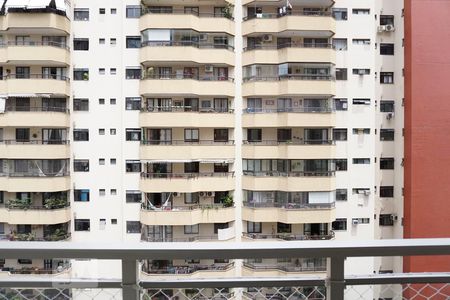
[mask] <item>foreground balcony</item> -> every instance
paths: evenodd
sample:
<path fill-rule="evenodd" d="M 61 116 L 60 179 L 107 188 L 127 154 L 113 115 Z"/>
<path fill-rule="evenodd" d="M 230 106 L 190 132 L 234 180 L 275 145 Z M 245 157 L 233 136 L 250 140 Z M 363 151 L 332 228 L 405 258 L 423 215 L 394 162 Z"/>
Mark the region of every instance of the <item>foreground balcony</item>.
<path fill-rule="evenodd" d="M 142 270 L 144 277 L 149 279 L 162 278 L 169 279 L 174 277 L 177 278 L 211 278 L 226 277 L 230 277 L 234 275 L 234 262 L 224 264 L 200 265 L 173 266 L 164 268 L 158 268 L 151 266 L 144 266 Z"/>
<path fill-rule="evenodd" d="M 161 127 L 193 127 L 198 128 L 202 127 L 209 128 L 219 127 L 224 128 L 230 128 L 234 127 L 234 116 L 232 108 L 226 111 L 210 109 L 212 110 L 202 110 L 192 111 L 191 107 L 174 107 L 167 107 L 153 108 L 150 110 L 143 109 L 139 117 L 139 123 L 140 127 L 152 127 L 156 126 Z M 0 123 L 1 121 L 1 115 L 0 117 Z"/>
<path fill-rule="evenodd" d="M 21 43 L 13 42 L 8 42 L 5 44 L 0 45 L 0 62 L 14 64 L 25 64 L 30 65 L 34 64 L 43 65 L 61 64 L 66 65 L 70 65 L 70 51 L 68 45 L 52 42 L 48 42 L 44 43 L 38 42 Z"/>
<path fill-rule="evenodd" d="M 202 172 L 200 173 L 141 173 L 140 186 L 141 191 L 149 193 L 172 192 L 187 192 L 189 193 L 203 191 L 234 190 L 234 172 Z"/>
<path fill-rule="evenodd" d="M 58 34 L 70 34 L 70 20 L 66 17 L 64 13 L 56 10 L 52 11 L 35 13 L 30 13 L 16 12 L 10 9 L 7 14 L 0 17 L 0 29 L 3 31 L 11 30 L 14 29 L 21 30 L 33 28 L 34 29 L 38 29 L 44 33 L 47 32 L 47 33 L 58 32 Z"/>
<path fill-rule="evenodd" d="M 305 140 L 280 142 L 276 140 L 272 141 L 268 139 L 263 141 L 256 142 L 250 141 L 244 141 L 244 145 L 242 147 L 242 153 L 243 157 L 248 158 L 263 159 L 269 157 L 276 159 L 322 159 L 326 158 L 331 159 L 335 157 L 335 142 L 332 140 Z"/>
<path fill-rule="evenodd" d="M 0 153 L 2 153 L 2 158 L 13 159 L 65 159 L 70 158 L 70 150 L 69 141 L 67 140 L 49 141 L 51 140 L 31 140 L 26 142 L 14 140 L 2 140 L 0 143 Z"/>
<path fill-rule="evenodd" d="M 70 88 L 70 82 L 67 76 L 32 74 L 23 78 L 23 75 L 13 74 L 3 76 L 3 80 L 0 80 L 0 92 L 3 94 L 51 94 L 69 96 L 71 95 Z"/>
<path fill-rule="evenodd" d="M 64 108 L 50 107 L 45 107 L 41 106 L 37 107 L 30 107 L 25 109 L 14 107 L 6 106 L 4 113 L 0 114 L 0 126 L 4 127 L 8 126 L 13 127 L 61 127 L 70 127 L 70 119 L 69 110 Z"/>
<path fill-rule="evenodd" d="M 272 109 L 260 109 L 250 108 L 244 109 L 242 119 L 242 125 L 244 128 L 253 127 L 334 127 L 336 124 L 335 115 L 333 109 L 325 107 L 311 108 L 306 107 L 304 108 Z"/>

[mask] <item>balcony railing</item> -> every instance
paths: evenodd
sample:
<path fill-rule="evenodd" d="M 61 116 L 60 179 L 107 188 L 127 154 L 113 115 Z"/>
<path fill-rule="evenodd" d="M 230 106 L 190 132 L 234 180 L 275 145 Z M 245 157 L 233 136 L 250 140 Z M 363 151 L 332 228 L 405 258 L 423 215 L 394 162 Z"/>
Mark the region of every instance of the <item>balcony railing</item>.
<path fill-rule="evenodd" d="M 69 176 L 70 172 L 68 170 L 56 172 L 49 172 L 38 170 L 29 170 L 31 171 L 26 171 L 22 172 L 18 171 L 4 172 L 0 172 L 0 176 L 15 177 L 62 177 Z"/>
<path fill-rule="evenodd" d="M 5 267 L 0 270 L 4 272 L 6 272 L 5 271 L 13 275 L 29 275 L 33 274 L 34 275 L 52 275 L 59 274 L 68 270 L 72 267 L 71 266 L 70 262 L 66 262 L 66 263 L 61 264 L 56 268 L 48 269 L 44 268 L 32 267 L 14 268 L 11 268 Z"/>
<path fill-rule="evenodd" d="M 13 41 L 10 41 L 6 42 L 0 43 L 0 48 L 4 47 L 13 46 L 18 46 L 37 47 L 43 47 L 48 46 L 66 49 L 66 50 L 70 50 L 69 46 L 65 43 L 62 43 L 50 41 L 46 42 L 39 42 L 31 41 L 25 42 Z"/>
<path fill-rule="evenodd" d="M 234 266 L 234 262 L 230 262 L 232 263 L 224 264 L 202 265 L 175 266 L 163 268 L 158 268 L 150 266 L 150 269 L 144 265 L 142 269 L 144 273 L 151 274 L 192 274 L 196 272 L 203 271 L 224 271 L 228 270 Z"/>
<path fill-rule="evenodd" d="M 230 77 L 226 76 L 203 76 L 191 74 L 155 74 L 157 75 L 144 74 L 142 78 L 142 79 L 147 80 L 186 80 L 191 79 L 189 80 L 206 81 L 227 81 L 234 82 L 234 79 Z"/>
<path fill-rule="evenodd" d="M 229 108 L 204 108 L 189 106 L 147 106 L 149 107 L 144 107 L 140 110 L 143 112 L 161 113 L 162 112 L 173 112 L 194 113 L 192 112 L 201 113 L 233 113 L 235 109 Z"/>
<path fill-rule="evenodd" d="M 243 48 L 243 51 L 260 50 L 276 50 L 288 48 L 311 48 L 330 49 L 334 49 L 334 47 L 332 44 L 324 43 L 296 43 L 293 42 L 289 43 L 285 43 L 273 45 L 266 45 L 262 44 L 258 45 L 259 44 L 248 46 Z"/>
<path fill-rule="evenodd" d="M 311 266 L 305 266 L 290 264 L 270 264 L 272 265 L 264 264 L 258 264 L 254 263 L 244 262 L 243 265 L 244 266 L 253 270 L 265 270 L 263 271 L 270 270 L 279 270 L 285 272 L 324 272 L 327 270 L 326 265 L 326 261 L 325 264 L 314 264 Z"/>
<path fill-rule="evenodd" d="M 244 108 L 243 111 L 245 113 L 330 113 L 335 111 L 334 109 L 327 107 L 303 107 L 301 108 L 278 108 L 274 109 L 252 108 Z"/>
<path fill-rule="evenodd" d="M 150 14 L 165 14 L 186 15 L 193 15 L 198 17 L 211 18 L 227 18 L 231 20 L 235 20 L 234 19 L 231 15 L 232 14 L 224 13 L 207 13 L 199 12 L 194 10 L 168 9 L 161 9 L 143 8 L 141 11 L 141 15 Z"/>
<path fill-rule="evenodd" d="M 57 112 L 68 113 L 69 109 L 61 107 L 40 106 L 35 106 L 37 107 L 31 106 L 6 106 L 5 109 L 6 112 Z"/>
<path fill-rule="evenodd" d="M 334 145 L 336 141 L 332 140 L 291 140 L 285 141 L 271 140 L 253 141 L 243 140 L 243 143 L 256 146 L 260 145 L 267 146 L 289 145 Z"/>
<path fill-rule="evenodd" d="M 219 146 L 230 145 L 234 145 L 234 140 L 223 141 L 207 140 L 190 141 L 180 140 L 145 140 L 141 141 L 142 146 L 143 145 L 174 145 L 172 146 L 181 145 L 200 145 Z"/>
<path fill-rule="evenodd" d="M 316 12 L 312 11 L 308 12 L 302 11 L 296 11 L 290 10 L 292 11 L 288 11 L 281 13 L 263 13 L 251 15 L 244 17 L 243 16 L 243 21 L 254 19 L 272 19 L 279 18 L 287 16 L 306 16 L 317 17 L 330 16 L 331 18 L 331 12 L 319 11 Z"/>
<path fill-rule="evenodd" d="M 0 208 L 4 207 L 10 210 L 50 210 L 61 209 L 65 208 L 70 207 L 70 202 L 62 203 L 56 203 L 54 204 L 50 203 L 47 205 L 29 205 L 25 203 L 22 202 L 20 203 L 8 201 L 9 202 L 2 205 L 0 205 Z"/>
<path fill-rule="evenodd" d="M 0 140 L 0 144 L 13 145 L 66 145 L 70 144 L 70 140 L 25 140 L 27 141 L 21 140 Z"/>
<path fill-rule="evenodd" d="M 234 176 L 234 172 L 212 172 L 190 173 L 148 173 L 142 172 L 141 174 L 141 178 L 148 179 L 158 179 L 162 178 L 173 179 L 195 179 L 207 177 L 225 177 Z"/>
<path fill-rule="evenodd" d="M 294 80 L 308 80 L 329 81 L 334 80 L 334 76 L 326 74 L 322 75 L 318 74 L 286 74 L 284 75 L 278 75 L 256 76 L 248 76 L 243 78 L 244 83 L 245 82 L 262 81 L 273 81 Z"/>
<path fill-rule="evenodd" d="M 57 80 L 68 81 L 71 79 L 67 76 L 63 75 L 40 74 L 6 74 L 8 75 L 0 76 L 1 80 L 16 79 L 48 79 Z"/>
<path fill-rule="evenodd" d="M 285 233 L 273 234 L 251 233 L 243 233 L 243 236 L 252 239 L 258 240 L 271 239 L 289 241 L 315 240 L 329 240 L 334 239 L 335 233 L 334 235 L 334 231 L 331 231 L 327 234 L 310 234 L 298 235 Z"/>
<path fill-rule="evenodd" d="M 21 233 L 8 234 L 0 236 L 0 240 L 19 241 L 37 241 L 42 242 L 59 241 L 63 241 L 67 240 L 71 238 L 71 234 L 67 232 L 64 232 L 60 231 L 62 232 L 46 235 L 42 237 L 37 237 L 35 234 L 31 233 L 25 233 L 19 234 Z"/>
<path fill-rule="evenodd" d="M 228 207 L 230 206 L 226 206 L 223 204 L 203 204 L 205 205 L 198 204 L 192 205 L 178 206 L 174 206 L 158 207 L 156 206 L 143 203 L 140 207 L 144 210 L 155 211 L 187 211 L 198 210 L 215 209 L 219 209 Z"/>
<path fill-rule="evenodd" d="M 291 172 L 269 171 L 251 171 L 245 170 L 244 169 L 243 174 L 248 176 L 267 177 L 331 177 L 335 176 L 335 171 L 301 171 Z"/>
<path fill-rule="evenodd" d="M 201 49 L 224 49 L 234 51 L 234 47 L 230 45 L 226 44 L 208 43 L 204 43 L 192 41 L 145 41 L 141 43 L 141 47 L 193 47 Z"/>
<path fill-rule="evenodd" d="M 182 238 L 164 237 L 147 236 L 143 236 L 141 237 L 141 241 L 160 243 L 185 242 L 198 242 L 203 241 L 203 242 L 207 241 L 209 242 L 218 240 L 218 236 L 217 235 L 207 236 L 197 236 L 192 236 Z"/>
<path fill-rule="evenodd" d="M 295 203 L 291 202 L 287 203 L 267 202 L 250 202 L 244 201 L 243 204 L 244 207 L 257 208 L 279 208 L 291 210 L 297 210 L 302 209 L 300 210 L 305 210 L 312 209 L 310 210 L 326 209 L 330 209 L 335 207 L 335 202 L 327 203 Z"/>

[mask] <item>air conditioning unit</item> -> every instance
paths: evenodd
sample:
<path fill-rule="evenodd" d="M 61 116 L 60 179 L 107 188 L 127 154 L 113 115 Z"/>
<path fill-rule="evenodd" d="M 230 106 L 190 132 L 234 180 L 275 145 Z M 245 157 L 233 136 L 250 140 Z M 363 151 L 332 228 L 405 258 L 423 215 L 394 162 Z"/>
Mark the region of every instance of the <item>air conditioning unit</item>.
<path fill-rule="evenodd" d="M 382 26 L 378 26 L 378 32 L 382 32 L 386 31 L 386 25 L 380 25 Z"/>
<path fill-rule="evenodd" d="M 201 192 L 200 191 L 199 196 L 204 197 L 205 196 L 205 192 Z"/>
<path fill-rule="evenodd" d="M 205 68 L 205 72 L 208 73 L 212 73 L 214 69 L 212 65 L 206 65 Z"/>
<path fill-rule="evenodd" d="M 395 221 L 399 220 L 398 219 L 398 216 L 394 214 L 392 215 L 390 215 L 390 220 Z"/>
<path fill-rule="evenodd" d="M 394 117 L 394 113 L 391 112 L 386 115 L 386 119 L 389 120 L 393 118 Z"/>
<path fill-rule="evenodd" d="M 352 225 L 358 225 L 359 224 L 359 220 L 357 219 L 352 219 Z"/>
<path fill-rule="evenodd" d="M 365 196 L 369 196 L 370 194 L 370 190 L 364 190 L 364 194 Z"/>
<path fill-rule="evenodd" d="M 209 191 L 208 193 L 207 191 L 207 196 L 210 197 L 214 197 L 215 196 L 215 192 L 213 192 Z"/>
<path fill-rule="evenodd" d="M 263 42 L 271 42 L 272 40 L 272 35 L 266 34 L 264 35 L 263 36 Z"/>
<path fill-rule="evenodd" d="M 207 41 L 208 37 L 207 34 L 200 34 L 199 39 L 199 41 Z"/>
<path fill-rule="evenodd" d="M 385 30 L 390 32 L 395 31 L 395 29 L 394 25 L 390 24 L 386 25 L 385 26 Z"/>
<path fill-rule="evenodd" d="M 175 197 L 176 197 L 180 194 L 178 192 L 174 192 L 173 195 Z"/>
<path fill-rule="evenodd" d="M 358 75 L 365 75 L 366 73 L 364 69 L 359 69 L 358 71 Z"/>

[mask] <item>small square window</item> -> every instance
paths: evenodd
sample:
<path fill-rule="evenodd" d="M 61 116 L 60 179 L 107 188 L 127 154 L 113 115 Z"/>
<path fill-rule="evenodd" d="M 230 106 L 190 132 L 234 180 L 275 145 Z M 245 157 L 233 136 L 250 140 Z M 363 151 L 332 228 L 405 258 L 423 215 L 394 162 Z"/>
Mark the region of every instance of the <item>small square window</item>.
<path fill-rule="evenodd" d="M 111 158 L 110 160 L 110 164 L 112 165 L 116 165 L 116 159 L 115 158 Z"/>
<path fill-rule="evenodd" d="M 117 9 L 115 8 L 111 8 L 110 11 L 111 14 L 117 14 Z"/>
<path fill-rule="evenodd" d="M 116 75 L 117 71 L 116 68 L 110 68 L 110 74 L 112 75 Z"/>
<path fill-rule="evenodd" d="M 105 129 L 104 128 L 100 128 L 99 131 L 99 135 L 105 135 Z"/>
<path fill-rule="evenodd" d="M 116 38 L 110 38 L 110 44 L 112 45 L 116 45 L 117 41 L 116 43 Z"/>
<path fill-rule="evenodd" d="M 117 219 L 111 219 L 111 224 L 113 225 L 117 225 Z"/>
<path fill-rule="evenodd" d="M 102 105 L 106 104 L 105 103 L 105 99 L 104 98 L 100 98 L 99 100 L 99 104 Z"/>
<path fill-rule="evenodd" d="M 99 8 L 99 14 L 105 14 L 106 12 L 105 8 Z"/>
<path fill-rule="evenodd" d="M 101 75 L 105 75 L 105 68 L 99 68 L 99 74 Z"/>
<path fill-rule="evenodd" d="M 99 44 L 105 44 L 105 38 L 99 38 Z"/>
<path fill-rule="evenodd" d="M 115 128 L 111 128 L 110 131 L 110 135 L 116 135 L 116 129 Z"/>
<path fill-rule="evenodd" d="M 105 159 L 104 158 L 100 158 L 99 161 L 99 165 L 105 165 Z"/>
<path fill-rule="evenodd" d="M 117 189 L 111 189 L 110 192 L 111 195 L 117 195 Z"/>
<path fill-rule="evenodd" d="M 99 195 L 101 196 L 105 196 L 106 194 L 106 190 L 104 189 L 99 189 Z"/>
<path fill-rule="evenodd" d="M 111 98 L 110 101 L 110 105 L 116 105 L 116 98 Z"/>

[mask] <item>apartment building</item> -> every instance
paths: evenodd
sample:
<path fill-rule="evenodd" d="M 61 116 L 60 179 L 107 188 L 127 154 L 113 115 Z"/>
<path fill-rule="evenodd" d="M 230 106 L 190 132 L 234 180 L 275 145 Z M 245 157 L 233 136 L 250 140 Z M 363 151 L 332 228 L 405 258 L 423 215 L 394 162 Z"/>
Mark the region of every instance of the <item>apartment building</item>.
<path fill-rule="evenodd" d="M 137 0 L 98 2 L 84 0 L 29 3 L 5 0 L 0 17 L 0 196 L 0 232 L 5 240 L 63 240 L 108 242 L 115 241 L 153 243 L 218 241 L 229 242 L 315 240 L 361 240 L 401 238 L 403 234 L 403 5 L 402 1 L 344 0 L 292 0 L 288 1 L 236 0 L 177 1 Z M 143 261 L 141 276 L 151 278 L 250 276 L 326 276 L 326 260 L 300 258 L 293 260 L 250 259 L 242 261 L 217 260 Z M 1 260 L 3 275 L 46 273 L 55 276 L 87 277 L 120 275 L 120 265 L 114 261 Z M 384 273 L 402 270 L 402 261 L 393 259 L 353 258 L 345 263 L 351 274 Z M 234 295 L 245 299 L 257 297 L 251 289 L 235 289 Z M 166 299 L 156 291 L 154 297 Z"/>

